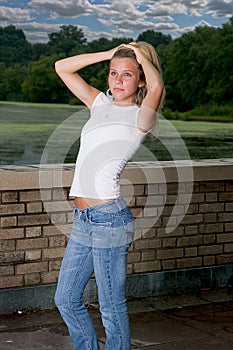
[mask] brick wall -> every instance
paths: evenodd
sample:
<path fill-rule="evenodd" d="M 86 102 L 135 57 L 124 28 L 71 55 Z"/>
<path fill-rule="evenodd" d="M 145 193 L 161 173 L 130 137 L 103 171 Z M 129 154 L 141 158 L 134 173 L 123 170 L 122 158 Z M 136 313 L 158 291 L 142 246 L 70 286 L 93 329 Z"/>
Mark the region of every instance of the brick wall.
<path fill-rule="evenodd" d="M 194 179 L 193 183 L 188 179 L 178 184 L 177 175 L 177 164 L 170 162 L 162 162 L 159 166 L 154 163 L 140 163 L 140 165 L 129 165 L 124 172 L 121 187 L 122 194 L 130 206 L 136 221 L 136 235 L 128 256 L 128 271 L 129 275 L 152 273 L 185 269 L 233 264 L 233 160 L 192 162 Z M 0 288 L 5 289 L 53 284 L 57 282 L 59 270 L 72 223 L 72 202 L 68 196 L 69 187 L 73 176 L 73 165 L 63 167 L 38 169 L 40 167 L 0 167 L 0 174 Z M 180 169 L 186 169 L 188 165 L 181 161 L 178 165 Z M 189 196 L 192 187 L 191 201 L 186 202 Z"/>

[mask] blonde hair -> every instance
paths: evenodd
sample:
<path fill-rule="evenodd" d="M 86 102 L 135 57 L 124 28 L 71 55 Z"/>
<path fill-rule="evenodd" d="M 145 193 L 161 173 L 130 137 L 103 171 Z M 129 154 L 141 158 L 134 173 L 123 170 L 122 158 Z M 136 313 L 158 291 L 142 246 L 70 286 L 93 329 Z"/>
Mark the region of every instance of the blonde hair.
<path fill-rule="evenodd" d="M 152 45 L 148 43 L 143 41 L 138 41 L 140 42 L 131 42 L 130 45 L 132 45 L 140 49 L 146 59 L 150 61 L 158 71 L 162 77 L 162 72 L 160 64 L 157 53 Z M 147 93 L 147 88 L 145 76 L 142 68 L 139 64 L 140 80 L 145 82 L 145 86 L 138 88 L 138 90 L 136 98 L 136 104 L 141 105 L 143 100 Z M 124 47 L 120 47 L 114 54 L 112 58 L 121 58 L 128 57 L 133 59 L 136 60 L 136 56 L 133 50 Z M 164 104 L 165 94 L 165 89 L 163 89 L 163 91 L 158 109 L 159 112 L 162 108 Z"/>

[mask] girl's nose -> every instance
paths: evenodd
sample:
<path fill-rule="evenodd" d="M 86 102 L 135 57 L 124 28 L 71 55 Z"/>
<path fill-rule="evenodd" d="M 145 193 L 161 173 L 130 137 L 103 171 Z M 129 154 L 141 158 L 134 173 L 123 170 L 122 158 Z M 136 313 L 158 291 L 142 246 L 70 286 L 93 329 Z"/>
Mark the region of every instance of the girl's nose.
<path fill-rule="evenodd" d="M 120 75 L 118 75 L 116 79 L 117 83 L 122 83 L 122 76 Z"/>

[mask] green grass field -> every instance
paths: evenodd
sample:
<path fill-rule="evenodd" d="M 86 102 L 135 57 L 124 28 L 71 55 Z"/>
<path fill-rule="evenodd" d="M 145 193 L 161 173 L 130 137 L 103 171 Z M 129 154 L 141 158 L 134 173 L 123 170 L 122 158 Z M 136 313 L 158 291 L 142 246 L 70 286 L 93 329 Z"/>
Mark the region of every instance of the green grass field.
<path fill-rule="evenodd" d="M 44 151 L 43 160 L 48 163 L 59 162 L 74 163 L 79 145 L 79 138 L 82 126 L 88 117 L 87 110 L 77 106 L 12 103 L 0 102 L 0 164 L 37 164 L 41 162 L 41 156 Z M 148 135 L 142 147 L 133 158 L 134 161 L 151 160 L 160 160 L 183 159 L 187 157 L 194 159 L 219 158 L 233 158 L 233 123 L 218 123 L 174 120 L 168 121 L 162 119 L 160 122 L 160 130 L 158 138 L 156 139 Z M 46 150 L 46 156 L 44 150 Z"/>

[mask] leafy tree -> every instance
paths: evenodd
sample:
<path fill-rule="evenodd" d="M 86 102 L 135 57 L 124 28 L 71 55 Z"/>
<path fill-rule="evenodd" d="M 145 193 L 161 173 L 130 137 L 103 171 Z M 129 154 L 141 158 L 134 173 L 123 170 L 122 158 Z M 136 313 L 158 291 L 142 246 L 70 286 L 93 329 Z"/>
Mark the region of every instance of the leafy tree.
<path fill-rule="evenodd" d="M 106 91 L 108 89 L 108 85 L 107 80 L 109 70 L 108 66 L 105 66 L 104 68 L 98 71 L 97 75 L 93 75 L 90 79 L 90 84 L 98 89 L 102 91 Z"/>
<path fill-rule="evenodd" d="M 208 27 L 198 27 L 192 32 L 187 33 L 174 40 L 169 36 L 153 30 L 148 30 L 140 34 L 136 40 L 149 42 L 155 47 L 161 60 L 166 89 L 166 107 L 180 111 L 192 109 L 201 105 L 213 105 L 232 102 L 233 64 L 232 56 L 233 48 L 233 17 L 220 28 Z M 54 63 L 57 59 L 81 53 L 108 50 L 122 43 L 127 43 L 134 40 L 130 38 L 115 38 L 111 39 L 101 38 L 88 43 L 81 29 L 71 25 L 61 27 L 59 32 L 49 34 L 49 42 L 45 44 L 28 44 L 23 31 L 11 26 L 0 28 L 0 100 L 22 100 L 38 102 L 58 102 L 69 103 L 75 99 L 57 76 L 54 70 Z M 89 83 L 102 90 L 107 89 L 108 61 L 86 67 L 79 72 Z"/>
<path fill-rule="evenodd" d="M 100 38 L 92 41 L 88 43 L 87 47 L 87 51 L 90 52 L 94 52 L 108 50 L 112 48 L 112 42 L 106 38 L 102 37 Z"/>
<path fill-rule="evenodd" d="M 69 94 L 68 90 L 57 76 L 54 67 L 54 62 L 62 57 L 58 55 L 54 54 L 52 56 L 46 57 L 41 58 L 39 61 L 33 62 L 29 65 L 27 74 L 24 81 L 22 85 L 22 90 L 27 96 L 29 101 L 34 102 L 42 102 L 46 103 L 51 102 L 63 102 L 68 103 L 70 94 Z"/>
<path fill-rule="evenodd" d="M 131 38 L 114 38 L 110 40 L 102 37 L 89 43 L 88 42 L 87 50 L 90 52 L 102 51 L 109 50 L 123 43 L 128 43 L 132 41 L 135 41 Z"/>
<path fill-rule="evenodd" d="M 145 41 L 149 43 L 155 47 L 156 50 L 159 45 L 169 45 L 167 44 L 171 43 L 172 39 L 170 35 L 164 35 L 164 34 L 160 32 L 156 32 L 153 30 L 148 30 L 138 35 L 137 41 Z"/>
<path fill-rule="evenodd" d="M 10 67 L 6 67 L 4 63 L 0 63 L 0 74 L 1 78 L 0 83 L 0 100 L 21 101 L 25 100 L 25 97 L 23 93 L 22 94 L 21 86 L 24 80 L 27 69 L 25 65 L 17 64 L 14 65 Z"/>
<path fill-rule="evenodd" d="M 209 54 L 208 69 L 212 71 L 212 73 L 209 79 L 207 89 L 207 93 L 214 104 L 221 104 L 228 101 L 233 101 L 233 39 L 233 16 L 229 21 L 229 23 L 224 24 L 221 28 L 216 30 L 215 36 L 213 44 L 209 48 Z"/>
<path fill-rule="evenodd" d="M 27 41 L 23 31 L 20 29 L 16 29 L 16 26 L 11 25 L 4 28 L 0 27 L 0 62 L 5 62 L 6 66 L 10 66 L 16 63 L 28 63 L 31 59 L 32 47 Z"/>
<path fill-rule="evenodd" d="M 6 100 L 6 93 L 5 82 L 5 78 L 6 66 L 4 62 L 0 62 L 0 78 L 1 76 L 0 83 L 0 100 Z"/>
<path fill-rule="evenodd" d="M 87 40 L 84 36 L 82 29 L 79 29 L 75 26 L 70 25 L 66 26 L 65 25 L 60 27 L 60 31 L 59 32 L 55 32 L 48 34 L 49 40 L 48 46 L 51 47 L 53 53 L 64 53 L 65 55 L 69 55 L 71 51 L 75 48 L 80 47 L 85 45 Z"/>
<path fill-rule="evenodd" d="M 52 53 L 52 49 L 48 44 L 44 43 L 34 43 L 32 47 L 32 61 L 34 61 L 38 60 L 44 56 L 50 56 Z"/>
<path fill-rule="evenodd" d="M 229 49 L 227 54 L 226 49 L 226 43 L 222 43 L 217 29 L 211 27 L 198 27 L 194 32 L 190 32 L 183 35 L 169 44 L 164 55 L 165 65 L 164 76 L 167 89 L 168 103 L 172 107 L 179 110 L 185 110 L 195 108 L 193 107 L 209 103 L 217 103 L 215 96 L 224 96 L 224 92 L 226 88 L 223 81 L 230 70 L 230 61 L 232 61 L 232 54 L 230 54 L 230 47 L 233 45 L 229 43 Z M 216 89 L 218 85 L 216 76 L 220 79 L 221 73 L 224 77 L 220 84 L 221 92 Z M 225 41 L 229 40 L 225 35 Z M 222 67 L 225 67 L 223 72 Z"/>

